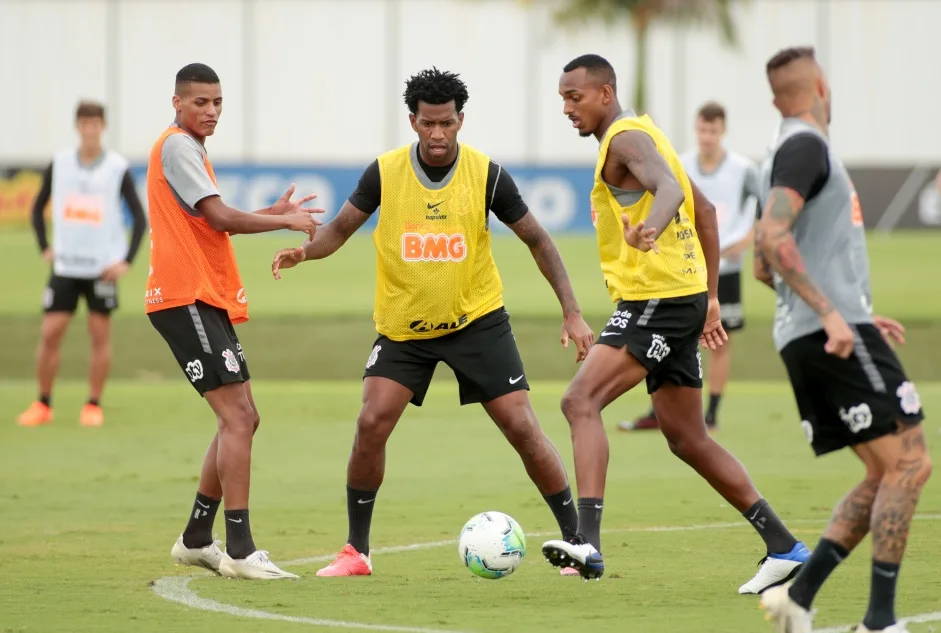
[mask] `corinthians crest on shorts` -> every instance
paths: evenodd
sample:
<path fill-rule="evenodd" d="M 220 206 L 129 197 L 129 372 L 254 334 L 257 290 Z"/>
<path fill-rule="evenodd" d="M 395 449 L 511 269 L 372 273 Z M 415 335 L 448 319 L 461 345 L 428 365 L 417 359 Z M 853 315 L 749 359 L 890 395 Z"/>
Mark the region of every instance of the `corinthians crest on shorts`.
<path fill-rule="evenodd" d="M 225 365 L 226 369 L 233 373 L 238 373 L 240 369 L 239 363 L 234 353 L 229 349 L 227 349 L 222 352 L 222 355 L 225 360 Z"/>

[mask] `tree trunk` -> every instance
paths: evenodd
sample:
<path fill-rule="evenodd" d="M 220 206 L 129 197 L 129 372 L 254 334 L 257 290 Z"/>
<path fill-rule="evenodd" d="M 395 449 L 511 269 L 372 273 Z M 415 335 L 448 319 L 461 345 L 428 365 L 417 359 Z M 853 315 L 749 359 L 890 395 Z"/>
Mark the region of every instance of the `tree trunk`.
<path fill-rule="evenodd" d="M 634 86 L 633 107 L 638 115 L 646 114 L 647 105 L 647 70 L 648 40 L 650 20 L 647 15 L 639 15 L 632 21 L 635 39 L 635 69 Z"/>

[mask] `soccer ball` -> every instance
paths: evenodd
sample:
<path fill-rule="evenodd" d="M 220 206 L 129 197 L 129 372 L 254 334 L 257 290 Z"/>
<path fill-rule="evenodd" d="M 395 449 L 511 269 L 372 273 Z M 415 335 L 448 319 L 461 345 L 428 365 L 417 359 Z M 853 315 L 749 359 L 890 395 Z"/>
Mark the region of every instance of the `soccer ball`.
<path fill-rule="evenodd" d="M 458 552 L 461 560 L 472 573 L 486 579 L 498 579 L 512 574 L 520 564 L 526 550 L 526 540 L 522 528 L 512 517 L 498 511 L 490 511 L 475 515 L 463 527 L 459 536 Z"/>

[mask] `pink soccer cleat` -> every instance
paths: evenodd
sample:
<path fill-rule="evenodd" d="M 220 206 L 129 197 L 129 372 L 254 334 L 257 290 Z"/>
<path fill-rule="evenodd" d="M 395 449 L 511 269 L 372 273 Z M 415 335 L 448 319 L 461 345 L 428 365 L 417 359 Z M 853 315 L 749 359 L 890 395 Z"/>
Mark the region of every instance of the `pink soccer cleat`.
<path fill-rule="evenodd" d="M 372 569 L 371 561 L 369 556 L 361 554 L 351 545 L 347 543 L 338 554 L 335 560 L 329 565 L 319 570 L 315 576 L 322 577 L 363 576 L 371 575 Z"/>

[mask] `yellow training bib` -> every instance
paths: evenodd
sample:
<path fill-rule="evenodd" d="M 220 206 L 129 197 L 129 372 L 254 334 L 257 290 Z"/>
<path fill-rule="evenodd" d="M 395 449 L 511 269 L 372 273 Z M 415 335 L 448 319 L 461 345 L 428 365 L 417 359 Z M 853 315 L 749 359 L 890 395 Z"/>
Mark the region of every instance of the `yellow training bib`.
<path fill-rule="evenodd" d="M 601 141 L 591 197 L 592 219 L 596 229 L 602 270 L 607 288 L 613 301 L 626 300 L 631 301 L 686 296 L 707 291 L 707 274 L 704 256 L 695 227 L 695 216 L 692 189 L 679 157 L 662 131 L 656 127 L 647 115 L 639 117 L 625 116 L 613 122 Z M 663 232 L 657 241 L 660 253 L 642 252 L 627 245 L 623 236 L 622 212 L 628 214 L 632 224 L 647 220 L 655 197 L 649 192 L 644 192 L 641 199 L 625 207 L 617 200 L 617 193 L 603 181 L 602 173 L 611 141 L 617 134 L 631 130 L 639 130 L 650 136 L 684 191 L 685 199 L 674 220 Z"/>
<path fill-rule="evenodd" d="M 379 157 L 381 192 L 378 226 L 373 234 L 377 255 L 377 277 L 374 316 L 377 332 L 396 341 L 439 337 L 462 328 L 477 318 L 503 306 L 502 283 L 492 256 L 487 207 L 487 180 L 490 157 L 464 144 L 460 144 L 458 158 L 450 173 L 439 183 L 430 182 L 417 162 L 417 145 L 413 144 L 393 150 Z"/>

